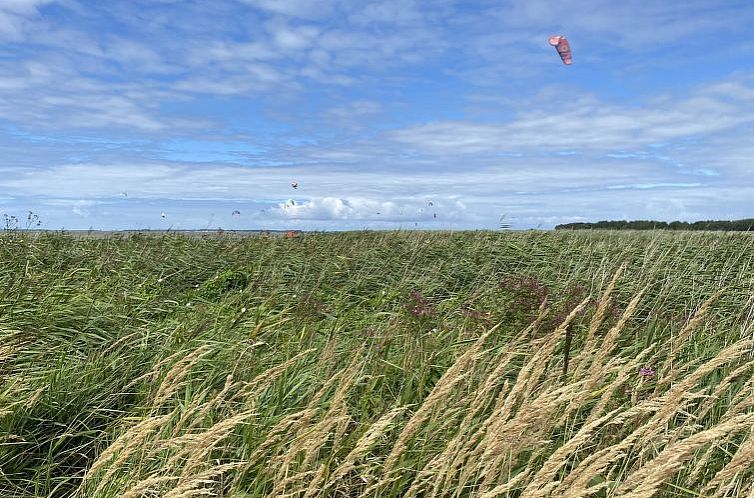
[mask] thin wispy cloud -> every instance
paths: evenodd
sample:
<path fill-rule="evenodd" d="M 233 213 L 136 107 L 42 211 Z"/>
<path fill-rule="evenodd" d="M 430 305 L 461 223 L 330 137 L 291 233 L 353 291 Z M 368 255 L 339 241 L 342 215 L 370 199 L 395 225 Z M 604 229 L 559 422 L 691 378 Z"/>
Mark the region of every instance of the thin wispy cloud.
<path fill-rule="evenodd" d="M 48 228 L 106 228 L 226 226 L 236 228 L 495 228 L 502 213 L 519 229 L 576 220 L 614 218 L 684 219 L 752 216 L 749 199 L 754 185 L 750 172 L 754 146 L 754 50 L 746 29 L 754 22 L 754 7 L 742 1 L 650 5 L 637 0 L 619 3 L 596 0 L 561 5 L 539 0 L 451 1 L 436 5 L 413 1 L 219 0 L 215 2 L 151 0 L 105 4 L 86 0 L 8 0 L 0 4 L 0 164 L 0 211 L 15 214 L 38 210 Z M 574 50 L 574 66 L 564 67 L 545 39 L 555 33 L 567 34 Z"/>
<path fill-rule="evenodd" d="M 538 108 L 520 109 L 516 118 L 502 123 L 475 123 L 469 120 L 433 122 L 394 132 L 392 136 L 398 141 L 436 152 L 474 153 L 517 150 L 611 150 L 643 147 L 680 139 L 695 138 L 702 140 L 722 132 L 734 130 L 754 124 L 754 108 L 747 107 L 751 100 L 748 94 L 754 89 L 730 82 L 721 86 L 731 89 L 726 95 L 720 95 L 720 86 L 684 99 L 656 99 L 643 106 L 612 104 L 572 91 L 564 103 L 548 102 Z"/>

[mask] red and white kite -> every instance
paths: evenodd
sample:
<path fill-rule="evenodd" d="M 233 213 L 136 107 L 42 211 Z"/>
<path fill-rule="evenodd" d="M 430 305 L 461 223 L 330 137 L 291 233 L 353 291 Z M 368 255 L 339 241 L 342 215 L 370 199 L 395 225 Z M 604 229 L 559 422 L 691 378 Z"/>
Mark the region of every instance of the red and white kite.
<path fill-rule="evenodd" d="M 555 47 L 562 60 L 565 65 L 572 65 L 572 59 L 570 46 L 565 36 L 561 35 L 557 35 L 549 37 L 549 44 L 554 47 Z"/>

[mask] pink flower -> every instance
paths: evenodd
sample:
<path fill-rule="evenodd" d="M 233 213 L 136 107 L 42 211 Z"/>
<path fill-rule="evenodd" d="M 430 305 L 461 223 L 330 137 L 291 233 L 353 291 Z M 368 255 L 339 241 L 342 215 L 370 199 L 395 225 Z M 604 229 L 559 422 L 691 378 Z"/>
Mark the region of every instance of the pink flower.
<path fill-rule="evenodd" d="M 655 371 L 650 367 L 642 367 L 639 371 L 639 375 L 646 378 L 653 378 L 655 375 Z"/>

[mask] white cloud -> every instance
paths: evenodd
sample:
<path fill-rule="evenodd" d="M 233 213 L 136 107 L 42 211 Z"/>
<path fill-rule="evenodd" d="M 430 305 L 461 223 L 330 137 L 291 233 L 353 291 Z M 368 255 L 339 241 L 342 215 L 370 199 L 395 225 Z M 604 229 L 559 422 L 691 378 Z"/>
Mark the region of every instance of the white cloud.
<path fill-rule="evenodd" d="M 608 0 L 587 0 L 569 3 L 565 2 L 554 3 L 547 0 L 510 0 L 508 8 L 499 10 L 499 17 L 506 25 L 525 26 L 541 26 L 547 29 L 559 27 L 568 31 L 586 35 L 590 37 L 599 36 L 604 44 L 619 44 L 630 49 L 647 49 L 653 44 L 673 42 L 693 45 L 699 42 L 694 38 L 703 33 L 718 30 L 726 30 L 744 26 L 754 18 L 754 12 L 746 2 L 721 2 L 712 4 L 705 0 L 692 0 L 682 3 L 675 2 L 649 3 L 642 0 L 628 0 L 618 3 Z"/>
<path fill-rule="evenodd" d="M 349 20 L 357 24 L 370 25 L 377 23 L 383 23 L 395 25 L 402 25 L 419 23 L 426 17 L 415 0 L 384 0 L 379 1 L 371 2 L 361 9 L 357 9 L 350 15 Z"/>
<path fill-rule="evenodd" d="M 24 38 L 28 25 L 27 19 L 38 14 L 38 9 L 46 4 L 53 3 L 54 0 L 3 0 L 0 4 L 0 40 L 4 38 L 14 41 L 18 41 Z"/>
<path fill-rule="evenodd" d="M 466 207 L 462 201 L 451 198 L 439 199 L 435 198 L 431 200 L 411 198 L 400 198 L 392 200 L 382 200 L 359 197 L 319 197 L 296 203 L 289 201 L 281 202 L 274 208 L 270 210 L 270 214 L 275 218 L 302 220 L 367 220 L 384 222 L 429 221 L 436 220 L 439 212 L 442 221 L 446 222 L 458 220 L 463 218 Z"/>
<path fill-rule="evenodd" d="M 37 14 L 40 6 L 52 3 L 56 0 L 4 0 L 0 5 L 0 11 L 13 14 L 25 16 Z"/>
<path fill-rule="evenodd" d="M 330 108 L 323 113 L 323 119 L 326 123 L 359 129 L 369 126 L 369 119 L 381 113 L 382 107 L 379 102 L 368 100 L 356 100 L 343 105 Z"/>
<path fill-rule="evenodd" d="M 88 199 L 59 199 L 53 198 L 51 199 L 47 199 L 42 202 L 42 206 L 61 207 L 65 209 L 69 209 L 71 213 L 81 217 L 89 217 L 91 213 L 91 208 L 101 203 Z"/>
<path fill-rule="evenodd" d="M 126 82 L 105 84 L 96 79 L 79 74 L 78 68 L 70 62 L 56 57 L 18 63 L 0 60 L 0 117 L 19 125 L 34 126 L 43 129 L 69 129 L 74 128 L 107 129 L 111 128 L 139 130 L 145 132 L 157 132 L 168 128 L 179 129 L 191 128 L 197 125 L 183 118 L 166 116 L 159 107 L 160 101 L 166 99 L 179 100 L 179 96 L 165 91 L 160 85 Z"/>
<path fill-rule="evenodd" d="M 567 95 L 564 103 L 559 106 L 551 102 L 539 109 L 523 110 L 510 122 L 495 124 L 460 121 L 439 121 L 392 132 L 391 137 L 401 143 L 436 154 L 473 154 L 518 151 L 568 150 L 589 151 L 604 151 L 618 149 L 638 149 L 658 143 L 693 137 L 707 137 L 754 123 L 754 109 L 741 103 L 754 88 L 736 84 L 733 92 L 721 98 L 720 93 L 727 87 L 719 86 L 683 100 L 663 100 L 648 102 L 641 106 L 608 104 L 589 97 L 581 98 L 576 95 Z"/>
<path fill-rule="evenodd" d="M 344 0 L 240 0 L 244 3 L 262 10 L 271 14 L 278 14 L 297 18 L 312 19 L 319 19 L 335 13 L 337 9 L 348 5 L 352 2 Z"/>
<path fill-rule="evenodd" d="M 275 46 L 283 50 L 299 51 L 311 47 L 316 37 L 320 34 L 320 30 L 312 26 L 292 26 L 288 23 L 279 19 L 274 19 L 266 23 L 266 27 L 271 36 Z"/>

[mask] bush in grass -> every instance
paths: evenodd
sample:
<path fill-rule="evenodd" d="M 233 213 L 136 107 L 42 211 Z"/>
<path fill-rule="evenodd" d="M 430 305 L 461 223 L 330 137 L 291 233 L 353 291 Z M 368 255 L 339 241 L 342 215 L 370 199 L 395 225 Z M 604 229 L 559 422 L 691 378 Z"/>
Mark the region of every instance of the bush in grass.
<path fill-rule="evenodd" d="M 205 282 L 199 286 L 198 291 L 199 296 L 209 300 L 216 300 L 225 294 L 234 291 L 239 291 L 243 290 L 249 285 L 250 277 L 247 273 L 239 270 L 231 269 L 227 269 L 218 274 L 213 278 Z"/>

